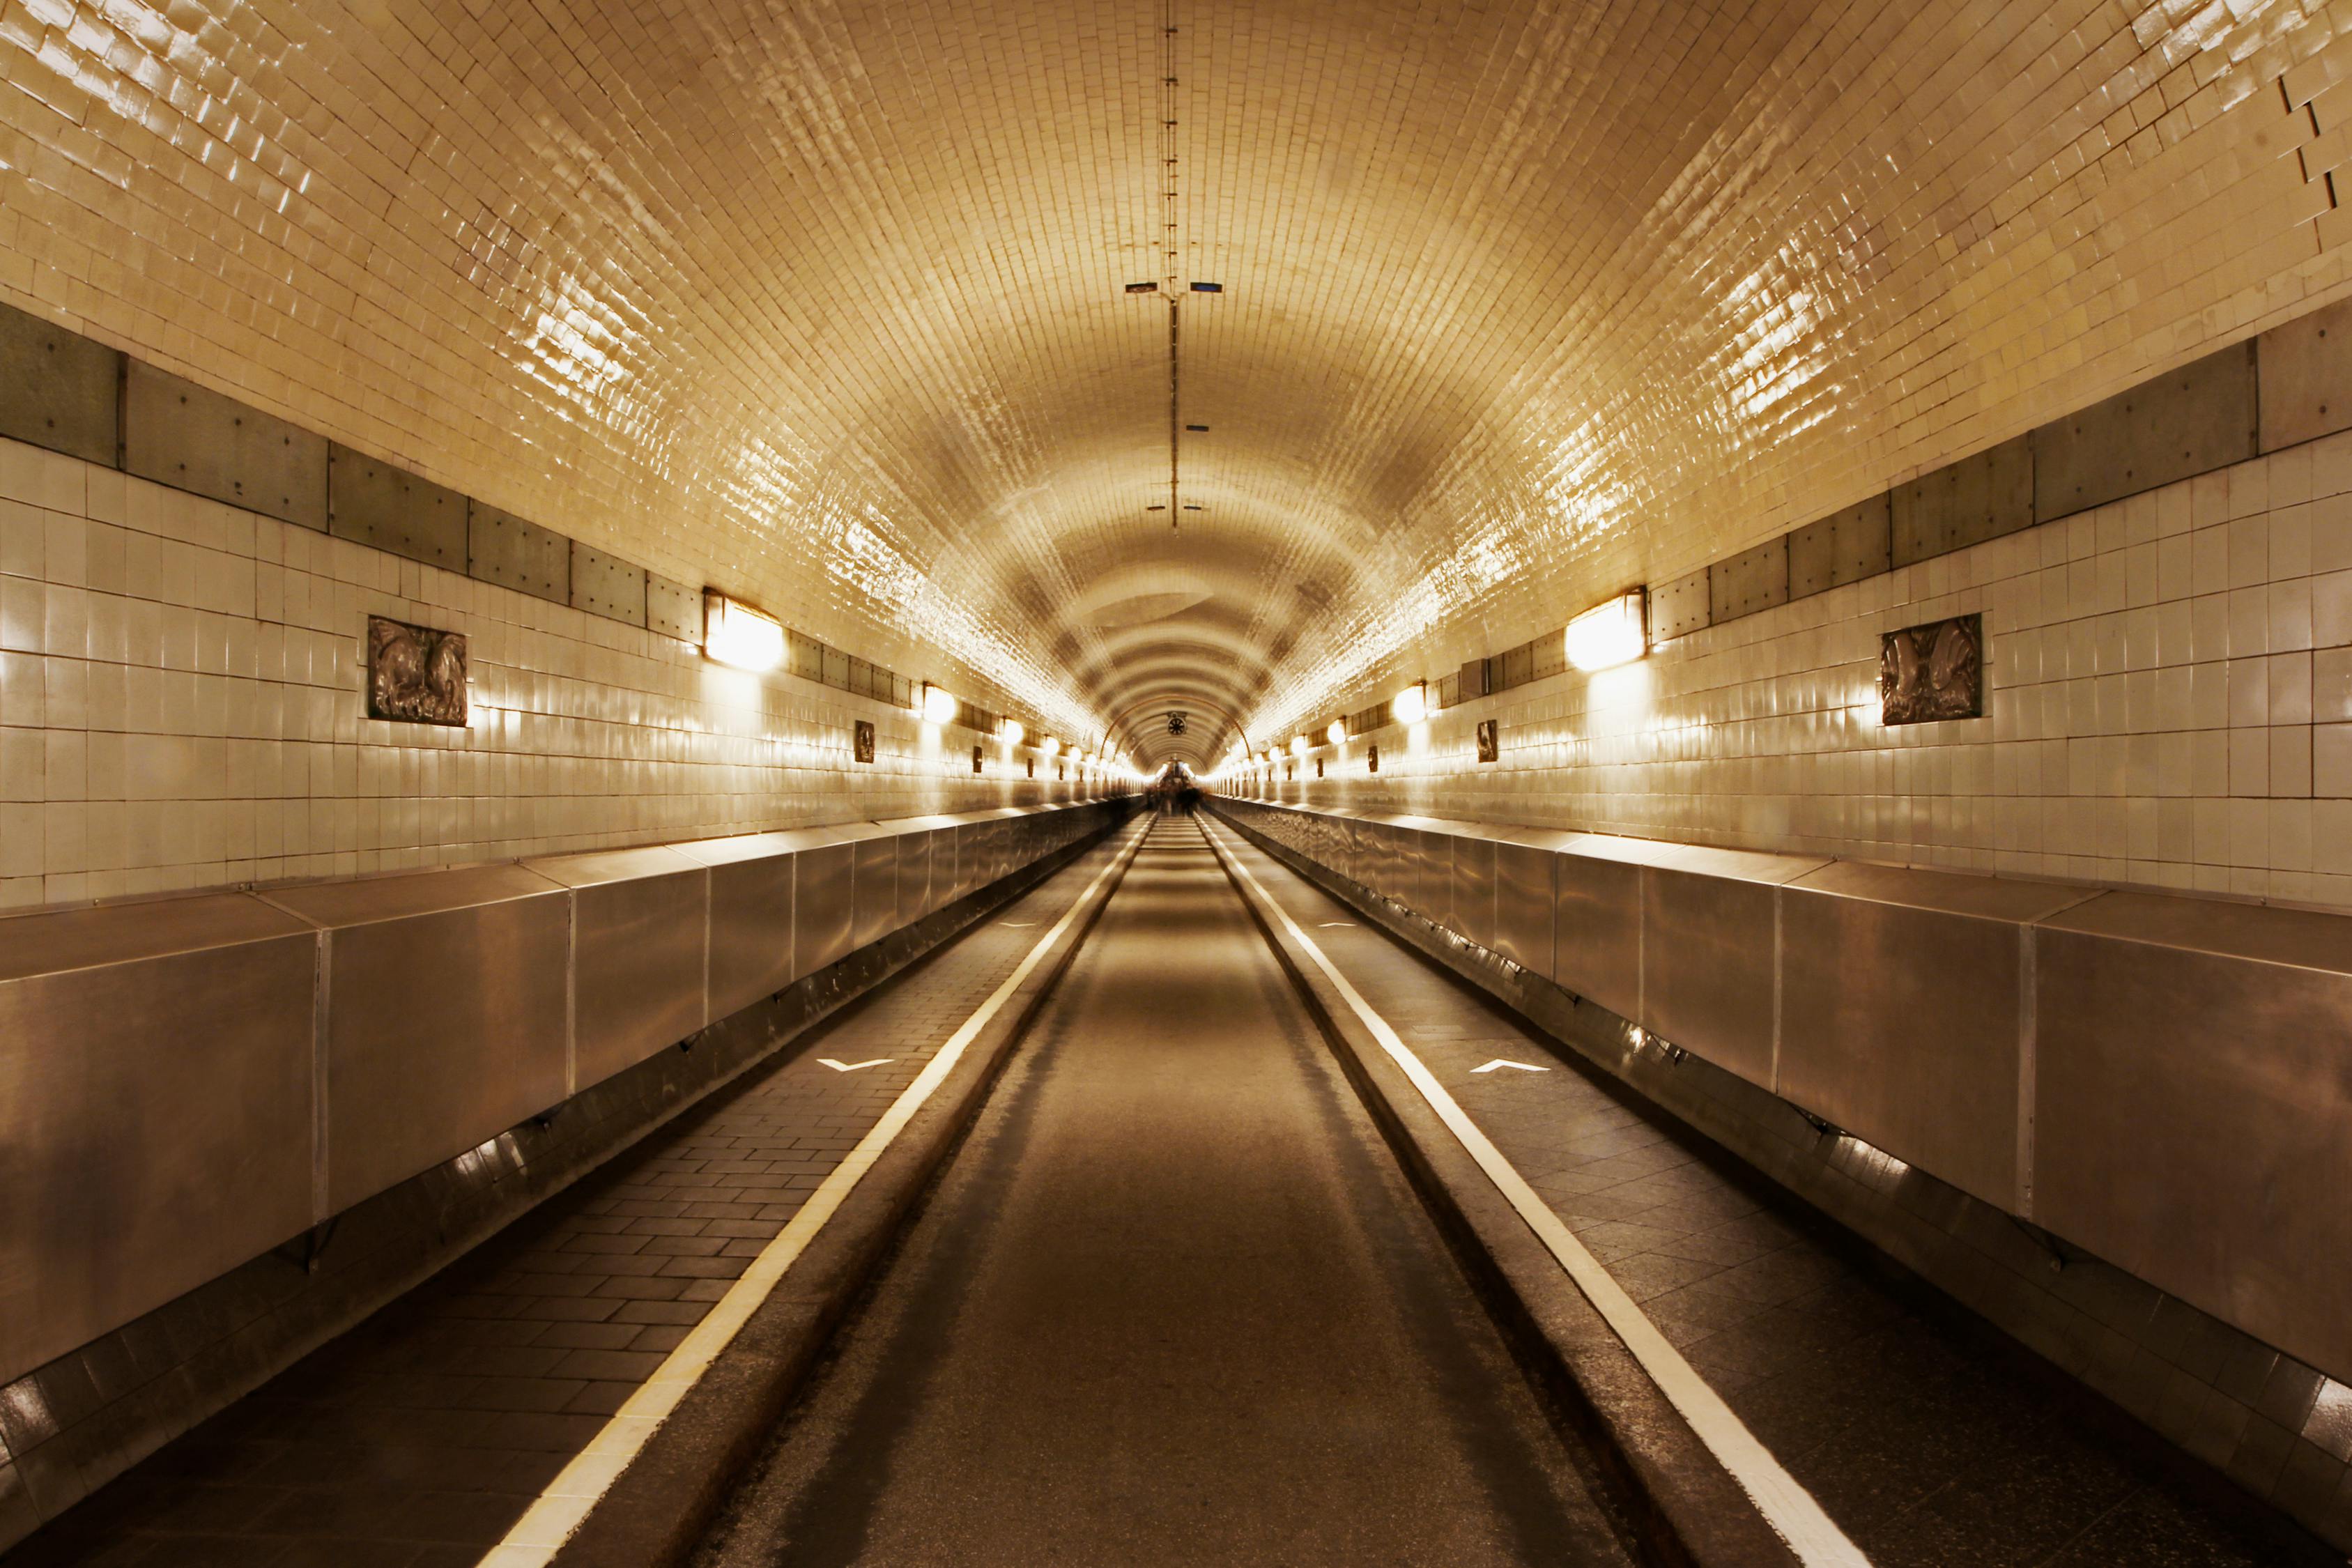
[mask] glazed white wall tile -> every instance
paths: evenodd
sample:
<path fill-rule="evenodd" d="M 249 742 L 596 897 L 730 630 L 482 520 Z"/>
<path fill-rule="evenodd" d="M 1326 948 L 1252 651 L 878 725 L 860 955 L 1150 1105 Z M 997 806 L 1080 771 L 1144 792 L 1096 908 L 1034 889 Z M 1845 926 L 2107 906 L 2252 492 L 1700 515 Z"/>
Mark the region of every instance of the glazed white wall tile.
<path fill-rule="evenodd" d="M 257 881 L 331 876 L 798 826 L 1080 797 L 1078 775 L 1056 784 L 1053 763 L 988 742 L 980 776 L 971 771 L 971 731 L 928 726 L 894 707 L 787 676 L 754 677 L 709 664 L 690 645 L 12 442 L 0 441 L 0 908 Z M 362 636 L 370 613 L 464 632 L 470 637 L 472 722 L 462 730 L 365 719 Z M 852 722 L 876 722 L 877 762 L 853 763 Z"/>
<path fill-rule="evenodd" d="M 2202 890 L 2352 909 L 2352 434 L 2305 445 L 1662 644 L 1645 662 L 1590 677 L 1571 671 L 1312 753 L 1297 779 L 1240 786 L 1270 798 L 2031 876 Z M 1882 632 L 1966 612 L 1982 612 L 1987 640 L 1986 718 L 1888 729 L 1877 721 L 1876 668 Z M 1476 763 L 1474 727 L 1488 717 L 1499 721 L 1499 761 Z M 1381 746 L 1381 772 L 1367 772 L 1367 742 Z"/>

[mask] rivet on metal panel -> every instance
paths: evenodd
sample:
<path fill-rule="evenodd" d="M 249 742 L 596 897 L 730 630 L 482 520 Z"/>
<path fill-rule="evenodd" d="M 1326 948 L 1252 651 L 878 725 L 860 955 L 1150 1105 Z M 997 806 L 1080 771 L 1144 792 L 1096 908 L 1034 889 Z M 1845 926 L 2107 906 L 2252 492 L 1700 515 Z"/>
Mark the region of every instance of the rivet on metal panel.
<path fill-rule="evenodd" d="M 0 435 L 110 467 L 118 464 L 118 416 L 121 355 L 106 346 L 13 308 L 0 307 Z"/>

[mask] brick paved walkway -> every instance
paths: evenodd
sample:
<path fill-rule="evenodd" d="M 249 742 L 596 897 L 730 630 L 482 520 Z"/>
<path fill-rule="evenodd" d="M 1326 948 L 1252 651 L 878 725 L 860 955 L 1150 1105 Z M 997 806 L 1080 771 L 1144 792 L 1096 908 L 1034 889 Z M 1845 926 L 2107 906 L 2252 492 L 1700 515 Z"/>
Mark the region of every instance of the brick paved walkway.
<path fill-rule="evenodd" d="M 2279 1568 L 2285 1560 L 2256 1507 L 2189 1482 L 2185 1467 L 2151 1461 L 2155 1438 L 2118 1440 L 2107 1410 L 1996 1331 L 1945 1302 L 1762 1177 L 1402 945 L 1227 827 L 1222 839 L 1392 1026 L 1678 1349 L 1880 1568 Z M 1498 1057 L 1550 1068 L 1544 1073 L 1470 1070 Z"/>
<path fill-rule="evenodd" d="M 1072 903 L 1125 837 L 1119 834 L 796 1045 L 553 1199 L 455 1266 L 163 1450 L 8 1556 L 8 1568 L 66 1563 L 145 1564 L 154 1568 L 466 1568 L 476 1562 L 719 1298 L 952 1033 Z M 853 1063 L 889 1057 L 889 1065 L 843 1073 L 819 1065 L 821 1056 Z"/>

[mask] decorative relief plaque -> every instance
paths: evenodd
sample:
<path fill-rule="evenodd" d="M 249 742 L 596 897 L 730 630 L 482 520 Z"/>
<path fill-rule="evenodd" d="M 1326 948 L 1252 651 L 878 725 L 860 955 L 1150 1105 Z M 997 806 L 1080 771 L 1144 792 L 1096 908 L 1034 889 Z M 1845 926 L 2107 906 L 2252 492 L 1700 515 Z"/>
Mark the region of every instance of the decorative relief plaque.
<path fill-rule="evenodd" d="M 1889 726 L 1981 717 L 1982 713 L 1982 634 L 1980 615 L 1972 614 L 1883 634 L 1878 685 L 1882 701 L 1882 722 Z"/>
<path fill-rule="evenodd" d="M 1475 729 L 1477 761 L 1481 763 L 1490 763 L 1498 761 L 1499 752 L 1497 721 L 1492 719 L 1479 721 Z"/>
<path fill-rule="evenodd" d="M 1377 773 L 1379 767 L 1379 749 L 1376 743 L 1367 746 L 1368 772 Z"/>
<path fill-rule="evenodd" d="M 870 721 L 855 721 L 854 725 L 854 754 L 856 763 L 871 764 L 876 759 L 876 728 Z"/>
<path fill-rule="evenodd" d="M 367 624 L 367 712 L 372 719 L 463 727 L 467 723 L 467 639 L 466 635 L 411 625 L 372 615 Z"/>
<path fill-rule="evenodd" d="M 979 744 L 974 744 L 971 751 L 971 771 L 975 775 L 982 773 L 982 747 Z"/>

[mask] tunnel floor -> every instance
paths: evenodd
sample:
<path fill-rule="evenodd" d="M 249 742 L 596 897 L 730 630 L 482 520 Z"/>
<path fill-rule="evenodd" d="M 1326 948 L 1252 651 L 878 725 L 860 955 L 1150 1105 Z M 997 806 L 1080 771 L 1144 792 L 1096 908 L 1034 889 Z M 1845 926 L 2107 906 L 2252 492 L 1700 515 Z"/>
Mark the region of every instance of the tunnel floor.
<path fill-rule="evenodd" d="M 1192 818 L 1159 820 L 864 1298 L 700 1550 L 700 1568 L 776 1563 L 1626 1563 L 1625 1539 L 1589 1458 L 1548 1417 Z M 1119 833 L 350 1332 L 164 1448 L 4 1559 L 9 1568 L 84 1564 L 467 1568 L 480 1562 L 742 1272 L 940 1047 L 1132 840 Z M 2343 1561 L 1686 1130 L 1221 826 L 1219 840 L 1366 996 L 1665 1334 L 1879 1568 L 2263 1568 Z M 1543 1070 L 1477 1072 L 1497 1057 Z"/>
<path fill-rule="evenodd" d="M 1493 1327 L 1193 823 L 1160 823 L 822 1379 L 699 1561 L 706 1564 L 939 1563 L 1616 1563 L 1629 1561 Z"/>

